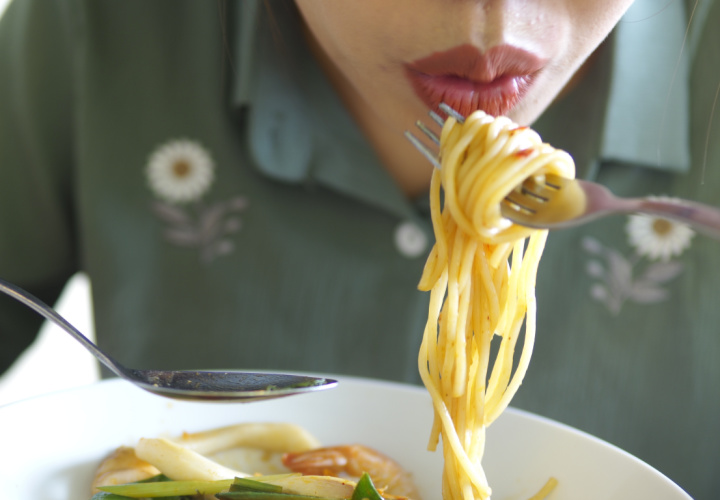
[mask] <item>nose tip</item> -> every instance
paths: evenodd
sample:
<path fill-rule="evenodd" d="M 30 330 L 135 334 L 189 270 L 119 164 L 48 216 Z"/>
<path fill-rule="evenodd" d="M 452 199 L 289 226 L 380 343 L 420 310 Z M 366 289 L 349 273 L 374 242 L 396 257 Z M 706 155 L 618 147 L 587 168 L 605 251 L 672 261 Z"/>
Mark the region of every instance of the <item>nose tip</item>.
<path fill-rule="evenodd" d="M 540 15 L 548 15 L 548 8 L 543 6 L 545 13 L 538 12 L 538 2 L 528 2 L 524 0 L 477 0 L 466 2 L 462 9 L 462 17 L 458 14 L 457 29 L 464 34 L 465 42 L 472 44 L 484 52 L 496 46 L 507 44 L 518 44 L 518 38 L 539 24 L 538 20 Z"/>
<path fill-rule="evenodd" d="M 492 1 L 467 2 L 467 7 L 461 25 L 462 32 L 466 34 L 467 42 L 484 52 L 493 47 L 507 42 L 507 28 L 513 15 L 508 10 L 509 2 L 490 0 Z"/>

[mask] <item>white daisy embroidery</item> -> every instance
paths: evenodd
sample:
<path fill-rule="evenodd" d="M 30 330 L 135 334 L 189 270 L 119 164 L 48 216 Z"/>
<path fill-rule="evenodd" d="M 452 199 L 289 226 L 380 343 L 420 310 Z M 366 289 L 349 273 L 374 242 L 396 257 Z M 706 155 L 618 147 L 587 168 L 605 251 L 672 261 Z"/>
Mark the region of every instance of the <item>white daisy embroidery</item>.
<path fill-rule="evenodd" d="M 596 280 L 590 291 L 591 297 L 605 304 L 609 311 L 615 315 L 619 314 L 624 303 L 628 301 L 647 304 L 661 302 L 668 299 L 671 293 L 663 286 L 681 274 L 684 266 L 681 262 L 671 259 L 682 254 L 690 245 L 694 232 L 685 225 L 664 218 L 641 215 L 631 215 L 625 227 L 630 246 L 636 251 L 627 257 L 617 250 L 605 246 L 593 238 L 587 237 L 583 239 L 582 246 L 591 257 L 586 266 L 586 273 Z"/>
<path fill-rule="evenodd" d="M 210 155 L 200 144 L 189 140 L 175 140 L 166 143 L 157 148 L 150 156 L 147 167 L 147 176 L 151 189 L 161 198 L 171 203 L 184 203 L 199 199 L 209 188 L 213 181 L 214 175 L 214 164 Z"/>
<path fill-rule="evenodd" d="M 231 253 L 235 247 L 230 235 L 240 230 L 242 220 L 236 215 L 247 207 L 248 202 L 244 196 L 235 196 L 228 200 L 209 203 L 202 202 L 201 198 L 208 193 L 215 179 L 215 165 L 209 152 L 200 144 L 192 140 L 182 139 L 167 142 L 158 147 L 150 156 L 146 168 L 146 173 L 149 186 L 159 199 L 152 204 L 153 212 L 166 224 L 164 235 L 168 241 L 178 246 L 198 249 L 202 262 L 209 262 L 220 256 Z"/>
<path fill-rule="evenodd" d="M 644 215 L 634 215 L 629 217 L 626 227 L 629 242 L 636 250 L 638 254 L 653 260 L 669 261 L 674 256 L 678 256 L 689 247 L 694 233 L 687 225 L 663 218 Z"/>

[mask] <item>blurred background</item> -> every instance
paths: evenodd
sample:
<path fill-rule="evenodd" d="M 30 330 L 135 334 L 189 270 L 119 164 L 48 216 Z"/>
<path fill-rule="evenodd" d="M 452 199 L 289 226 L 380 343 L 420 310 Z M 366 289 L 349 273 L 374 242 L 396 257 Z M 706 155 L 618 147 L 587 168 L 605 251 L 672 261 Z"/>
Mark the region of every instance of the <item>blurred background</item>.
<path fill-rule="evenodd" d="M 55 326 L 45 323 L 36 341 L 10 369 L 0 377 L 0 406 L 9 403 L 48 392 L 52 392 L 91 383 L 99 379 L 99 369 L 94 357 L 67 333 Z M 92 340 L 94 340 L 94 333 L 89 281 L 84 274 L 78 274 L 69 282 L 56 306 L 61 315 Z M 5 10 L 10 0 L 0 0 L 0 17 Z"/>

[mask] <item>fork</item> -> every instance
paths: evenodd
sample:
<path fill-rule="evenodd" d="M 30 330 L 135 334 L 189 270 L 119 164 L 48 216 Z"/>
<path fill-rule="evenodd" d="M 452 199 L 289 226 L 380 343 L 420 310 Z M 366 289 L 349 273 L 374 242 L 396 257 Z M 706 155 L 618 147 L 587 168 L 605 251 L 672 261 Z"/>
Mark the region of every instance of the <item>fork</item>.
<path fill-rule="evenodd" d="M 599 218 L 615 214 L 646 214 L 683 223 L 708 236 L 720 239 L 720 209 L 704 204 L 673 198 L 646 197 L 642 198 L 619 198 L 601 184 L 577 179 L 569 179 L 554 175 L 546 175 L 543 177 L 529 177 L 513 190 L 501 203 L 502 216 L 519 225 L 541 229 L 560 229 L 580 225 Z M 439 155 L 408 130 L 404 134 L 420 153 L 436 167 L 440 168 Z M 417 121 L 416 126 L 433 143 L 439 147 L 439 137 L 421 121 Z M 443 102 L 439 107 L 443 112 L 461 122 L 466 118 Z M 430 110 L 429 117 L 441 127 L 445 121 L 435 112 Z"/>

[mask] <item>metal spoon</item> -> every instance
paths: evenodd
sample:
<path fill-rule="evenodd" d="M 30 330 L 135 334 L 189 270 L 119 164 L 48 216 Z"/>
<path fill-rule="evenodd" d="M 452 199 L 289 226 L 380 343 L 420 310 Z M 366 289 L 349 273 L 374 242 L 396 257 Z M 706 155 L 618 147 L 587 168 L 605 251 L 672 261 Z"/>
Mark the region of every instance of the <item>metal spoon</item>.
<path fill-rule="evenodd" d="M 115 374 L 152 393 L 175 399 L 210 401 L 235 401 L 248 402 L 269 399 L 331 388 L 337 385 L 337 380 L 298 375 L 259 372 L 255 373 L 232 371 L 178 371 L 142 370 L 127 368 L 117 362 L 105 353 L 54 310 L 42 301 L 28 292 L 17 286 L 0 279 L 0 291 L 28 306 L 62 328 L 77 340 Z"/>

